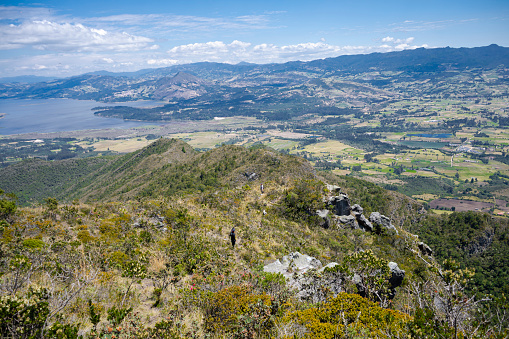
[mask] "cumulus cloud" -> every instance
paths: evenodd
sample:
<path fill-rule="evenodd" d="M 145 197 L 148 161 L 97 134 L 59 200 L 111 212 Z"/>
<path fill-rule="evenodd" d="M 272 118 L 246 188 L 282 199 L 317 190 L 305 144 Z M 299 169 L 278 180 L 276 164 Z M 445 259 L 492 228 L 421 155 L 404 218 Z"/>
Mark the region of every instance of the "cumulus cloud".
<path fill-rule="evenodd" d="M 101 70 L 107 70 L 115 72 L 134 71 L 148 67 L 165 67 L 180 64 L 208 61 L 235 64 L 243 61 L 261 64 L 272 63 L 282 63 L 290 61 L 307 61 L 343 55 L 364 54 L 376 52 L 389 52 L 428 46 L 424 45 L 418 46 L 406 42 L 412 42 L 409 38 L 393 39 L 377 46 L 350 45 L 340 46 L 323 42 L 309 42 L 289 45 L 263 44 L 253 44 L 245 41 L 235 40 L 229 43 L 222 41 L 214 41 L 176 46 L 165 52 L 161 51 L 142 50 L 131 53 L 124 53 L 111 50 L 99 52 L 95 51 L 84 53 L 77 52 L 71 53 L 51 53 L 20 58 L 0 59 L 0 75 L 7 76 L 23 74 L 54 75 L 65 76 Z M 401 43 L 395 43 L 399 39 Z"/>
<path fill-rule="evenodd" d="M 397 39 L 393 37 L 388 36 L 384 38 L 383 37 L 382 42 L 390 42 L 396 44 L 409 44 L 413 42 L 415 38 L 414 37 L 410 37 L 405 39 Z"/>
<path fill-rule="evenodd" d="M 129 51 L 151 48 L 155 47 L 152 39 L 140 36 L 137 36 L 126 33 L 109 32 L 103 29 L 99 29 L 87 27 L 81 24 L 60 23 L 44 20 L 39 21 L 31 21 L 18 24 L 0 25 L 0 49 L 13 49 L 27 47 L 32 47 L 39 50 L 70 51 L 102 51 L 106 50 Z"/>
<path fill-rule="evenodd" d="M 174 47 L 167 51 L 172 60 L 178 60 L 178 63 L 200 62 L 201 61 L 235 63 L 243 61 L 258 63 L 278 63 L 292 61 L 307 61 L 343 55 L 359 54 L 363 54 L 375 52 L 386 52 L 407 49 L 411 49 L 421 47 L 412 45 L 414 38 L 398 39 L 388 37 L 381 40 L 389 43 L 378 46 L 340 46 L 329 44 L 323 41 L 317 42 L 309 42 L 290 45 L 260 44 L 254 45 L 249 43 L 236 40 L 231 43 L 227 43 L 220 41 L 182 45 Z"/>
<path fill-rule="evenodd" d="M 151 59 L 147 60 L 147 62 L 148 65 L 161 66 L 168 66 L 175 65 L 179 63 L 178 60 L 172 59 Z"/>
<path fill-rule="evenodd" d="M 215 41 L 211 42 L 190 44 L 177 46 L 169 50 L 168 53 L 173 59 L 191 62 L 203 61 L 218 62 L 237 63 L 243 61 L 262 63 L 283 62 L 297 60 L 309 60 L 326 57 L 335 56 L 342 51 L 340 47 L 327 44 L 323 42 L 313 43 L 306 43 L 291 45 L 280 46 L 272 44 L 260 44 L 256 45 L 246 42 L 236 40 L 230 43 L 225 43 L 221 41 Z M 349 52 L 345 48 L 344 52 Z"/>

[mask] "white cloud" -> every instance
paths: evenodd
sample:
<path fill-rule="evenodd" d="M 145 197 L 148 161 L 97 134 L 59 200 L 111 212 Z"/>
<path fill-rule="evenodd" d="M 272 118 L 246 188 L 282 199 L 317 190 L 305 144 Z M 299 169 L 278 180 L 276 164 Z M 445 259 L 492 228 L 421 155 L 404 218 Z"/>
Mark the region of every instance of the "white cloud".
<path fill-rule="evenodd" d="M 180 64 L 209 61 L 235 64 L 243 61 L 262 64 L 271 63 L 282 63 L 290 61 L 307 61 L 343 55 L 364 54 L 376 52 L 388 52 L 421 47 L 427 47 L 427 45 L 418 46 L 407 42 L 409 38 L 395 39 L 393 41 L 375 46 L 351 45 L 341 46 L 320 42 L 309 42 L 289 45 L 263 44 L 254 44 L 237 40 L 227 43 L 220 41 L 214 41 L 176 46 L 165 52 L 160 51 L 142 50 L 131 53 L 110 50 L 98 52 L 93 51 L 85 53 L 52 53 L 7 59 L 0 59 L 0 76 L 7 76 L 25 74 L 50 75 L 66 76 L 101 70 L 106 70 L 115 72 L 134 71 L 148 67 L 165 67 Z M 396 40 L 401 40 L 397 44 Z"/>
<path fill-rule="evenodd" d="M 67 51 L 103 51 L 107 50 L 124 51 L 129 51 L 153 48 L 152 39 L 140 36 L 132 35 L 124 32 L 120 33 L 87 27 L 81 24 L 61 23 L 52 22 L 52 21 L 43 20 L 26 22 L 20 24 L 0 25 L 0 49 L 14 49 L 26 47 L 31 47 L 40 50 Z"/>
<path fill-rule="evenodd" d="M 178 60 L 172 59 L 151 59 L 146 61 L 148 65 L 163 66 L 168 66 L 175 65 L 179 63 Z"/>
<path fill-rule="evenodd" d="M 409 44 L 413 42 L 415 38 L 414 37 L 410 37 L 405 39 L 397 39 L 393 37 L 388 36 L 384 38 L 382 38 L 382 42 L 390 42 L 394 44 Z"/>
<path fill-rule="evenodd" d="M 204 43 L 199 43 L 176 46 L 167 52 L 172 60 L 178 60 L 178 63 L 201 62 L 201 61 L 235 63 L 246 61 L 256 63 L 279 63 L 291 61 L 306 61 L 343 55 L 358 54 L 363 54 L 375 52 L 384 52 L 407 49 L 411 49 L 421 47 L 410 45 L 414 38 L 398 39 L 387 37 L 382 40 L 391 43 L 378 46 L 339 46 L 326 43 L 322 41 L 279 46 L 274 44 L 263 44 L 253 45 L 249 43 L 236 40 L 229 44 L 221 41 L 216 41 Z"/>

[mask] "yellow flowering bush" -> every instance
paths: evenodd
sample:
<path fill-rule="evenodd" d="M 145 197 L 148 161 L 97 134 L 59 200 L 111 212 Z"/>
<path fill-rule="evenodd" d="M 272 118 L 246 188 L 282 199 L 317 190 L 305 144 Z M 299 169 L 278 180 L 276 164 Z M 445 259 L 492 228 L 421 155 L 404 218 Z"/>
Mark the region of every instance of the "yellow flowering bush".
<path fill-rule="evenodd" d="M 400 312 L 382 308 L 377 304 L 357 295 L 345 293 L 341 293 L 336 297 L 331 299 L 320 307 L 308 309 L 291 313 L 284 318 L 285 323 L 292 321 L 304 326 L 309 331 L 304 338 L 326 339 L 331 338 L 342 337 L 355 334 L 369 333 L 369 337 L 386 338 L 390 338 L 405 333 L 407 323 L 411 320 L 410 316 Z"/>

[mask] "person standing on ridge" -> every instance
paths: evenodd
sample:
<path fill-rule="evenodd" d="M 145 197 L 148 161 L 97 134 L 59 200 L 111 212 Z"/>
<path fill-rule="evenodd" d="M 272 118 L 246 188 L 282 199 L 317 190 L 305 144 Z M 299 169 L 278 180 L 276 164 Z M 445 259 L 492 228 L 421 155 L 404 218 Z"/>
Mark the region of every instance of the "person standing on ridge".
<path fill-rule="evenodd" d="M 229 236 L 231 240 L 232 246 L 232 248 L 234 248 L 236 241 L 235 231 L 235 227 L 233 227 L 230 232 Z"/>

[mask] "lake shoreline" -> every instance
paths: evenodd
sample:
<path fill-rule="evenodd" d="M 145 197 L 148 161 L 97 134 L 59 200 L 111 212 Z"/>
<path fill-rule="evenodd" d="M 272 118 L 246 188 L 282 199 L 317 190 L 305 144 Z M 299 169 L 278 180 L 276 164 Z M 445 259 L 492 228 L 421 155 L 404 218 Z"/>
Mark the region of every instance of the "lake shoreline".
<path fill-rule="evenodd" d="M 25 134 L 39 134 L 110 129 L 127 129 L 135 127 L 158 124 L 160 122 L 138 121 L 127 121 L 122 119 L 106 117 L 102 117 L 94 114 L 92 108 L 97 107 L 99 102 L 91 100 L 80 100 L 64 98 L 52 99 L 0 99 L 0 117 L 2 120 L 0 127 L 0 136 L 7 136 Z M 155 101 L 139 100 L 141 101 L 107 103 L 99 103 L 105 105 L 112 106 L 122 104 L 126 106 L 135 107 L 151 107 L 163 104 L 162 102 Z"/>

